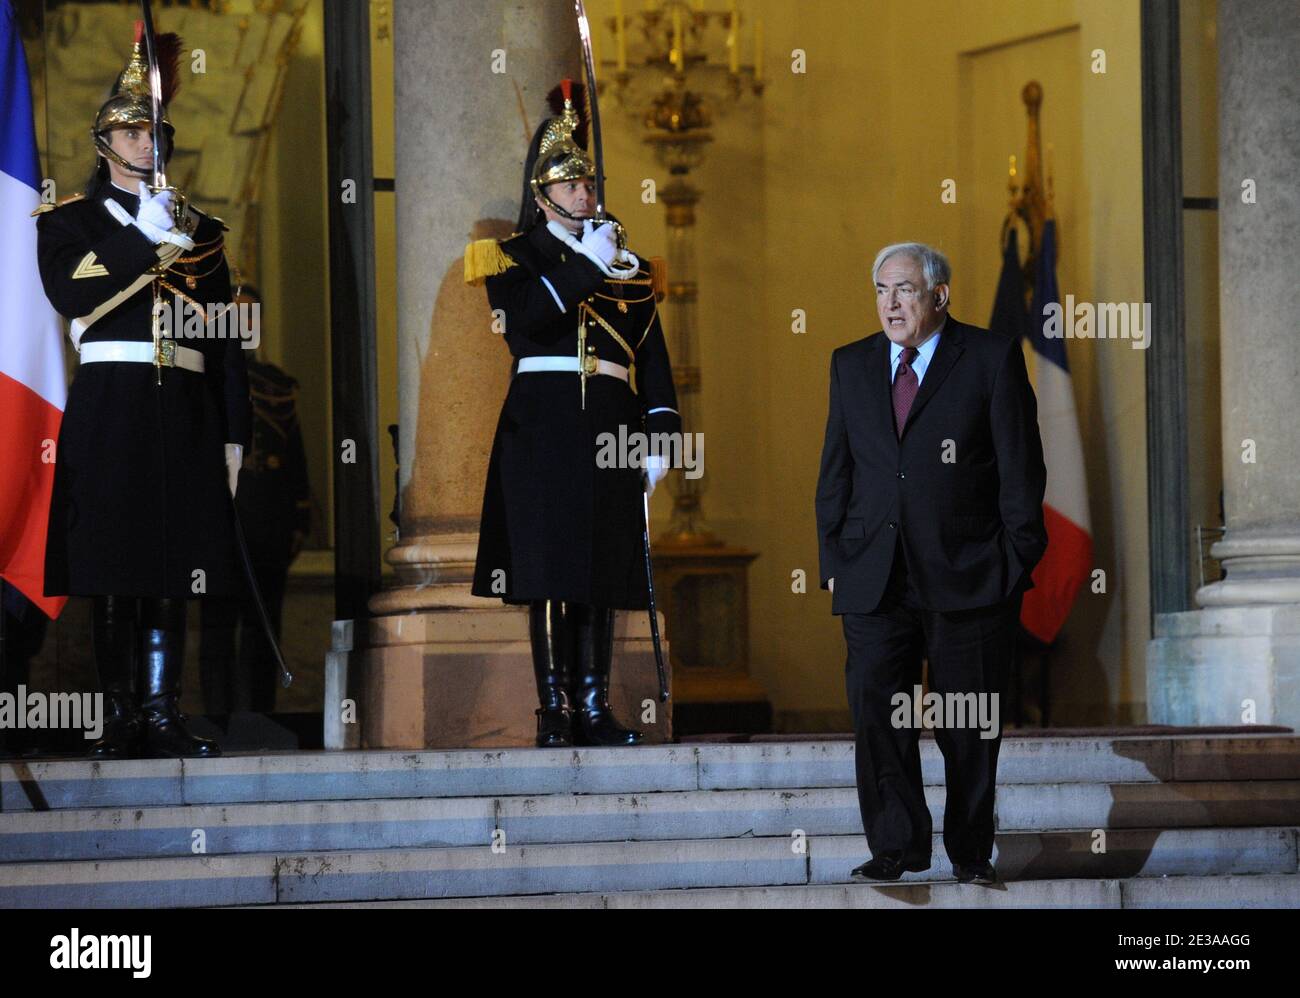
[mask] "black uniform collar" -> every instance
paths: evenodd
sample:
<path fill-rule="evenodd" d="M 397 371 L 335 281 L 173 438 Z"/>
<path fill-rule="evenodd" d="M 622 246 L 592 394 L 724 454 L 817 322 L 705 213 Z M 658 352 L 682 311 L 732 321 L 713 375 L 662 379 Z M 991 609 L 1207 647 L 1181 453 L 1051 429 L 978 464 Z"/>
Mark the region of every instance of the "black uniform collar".
<path fill-rule="evenodd" d="M 108 198 L 115 200 L 134 215 L 139 209 L 139 198 L 138 194 L 127 191 L 119 187 L 110 180 L 102 185 L 100 191 L 101 199 Z"/>

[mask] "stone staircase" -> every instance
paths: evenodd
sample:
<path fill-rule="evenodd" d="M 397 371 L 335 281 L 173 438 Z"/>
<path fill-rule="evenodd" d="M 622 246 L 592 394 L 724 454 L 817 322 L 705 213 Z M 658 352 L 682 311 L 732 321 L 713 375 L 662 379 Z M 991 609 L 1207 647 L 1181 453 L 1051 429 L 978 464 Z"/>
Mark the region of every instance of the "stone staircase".
<path fill-rule="evenodd" d="M 58 907 L 360 904 L 389 906 L 800 907 L 1207 906 L 1300 907 L 1300 737 L 1250 735 L 1006 738 L 1000 754 L 995 864 L 1005 883 L 992 888 L 956 884 L 937 835 L 932 869 L 891 885 L 852 885 L 848 871 L 868 856 L 858 817 L 851 741 L 680 744 L 620 749 L 293 753 L 181 761 L 0 762 L 0 907 Z M 922 740 L 923 773 L 936 830 L 943 826 L 943 765 L 934 741 Z"/>

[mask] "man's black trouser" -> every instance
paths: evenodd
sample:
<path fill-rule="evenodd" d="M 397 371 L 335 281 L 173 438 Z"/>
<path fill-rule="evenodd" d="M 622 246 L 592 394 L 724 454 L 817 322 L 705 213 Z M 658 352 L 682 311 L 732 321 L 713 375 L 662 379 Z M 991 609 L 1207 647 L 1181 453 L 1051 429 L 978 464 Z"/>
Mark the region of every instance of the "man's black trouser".
<path fill-rule="evenodd" d="M 982 698 L 964 697 L 961 705 L 967 708 L 964 726 L 935 727 L 935 737 L 944 758 L 947 792 L 944 814 L 944 846 L 952 862 L 968 864 L 991 859 L 994 839 L 994 803 L 997 761 L 1001 737 L 1001 710 L 1015 653 L 1022 592 L 990 607 L 947 613 L 927 610 L 909 575 L 901 543 L 896 548 L 890 579 L 880 605 L 872 613 L 846 613 L 842 621 L 847 646 L 846 685 L 856 736 L 855 762 L 860 811 L 871 854 L 898 851 L 924 858 L 931 854 L 932 824 L 924 793 L 916 722 L 912 707 L 915 687 L 921 686 L 923 658 L 929 661 L 929 690 L 952 702 L 945 694 L 983 694 Z M 941 725 L 962 720 L 952 715 L 940 717 Z M 898 716 L 905 712 L 911 725 L 901 726 Z M 907 698 L 903 708 L 894 697 L 902 692 Z"/>

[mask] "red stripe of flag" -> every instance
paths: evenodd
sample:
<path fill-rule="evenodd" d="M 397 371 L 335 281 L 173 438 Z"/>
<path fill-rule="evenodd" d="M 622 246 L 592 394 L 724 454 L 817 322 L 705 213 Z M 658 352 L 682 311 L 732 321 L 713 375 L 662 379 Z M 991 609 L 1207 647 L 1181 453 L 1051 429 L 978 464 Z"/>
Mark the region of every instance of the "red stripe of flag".
<path fill-rule="evenodd" d="M 21 383 L 0 372 L 0 410 L 5 413 L 5 432 L 0 433 L 0 546 L 0 561 L 4 578 L 51 618 L 58 617 L 68 598 L 44 596 L 44 565 L 50 498 L 54 474 L 54 444 L 57 440 L 62 412 Z"/>
<path fill-rule="evenodd" d="M 1037 639 L 1046 644 L 1054 640 L 1068 616 L 1078 590 L 1088 578 L 1092 562 L 1092 540 L 1090 534 L 1049 505 L 1044 504 L 1044 518 L 1049 541 L 1046 552 L 1032 574 L 1034 587 L 1024 594 L 1021 615 L 1022 626 Z"/>

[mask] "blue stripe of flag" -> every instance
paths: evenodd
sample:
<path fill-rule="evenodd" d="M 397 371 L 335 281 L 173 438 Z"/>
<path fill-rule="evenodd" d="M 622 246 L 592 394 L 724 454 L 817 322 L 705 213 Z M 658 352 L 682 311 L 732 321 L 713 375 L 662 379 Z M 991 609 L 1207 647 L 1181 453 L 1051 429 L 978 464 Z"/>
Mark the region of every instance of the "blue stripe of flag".
<path fill-rule="evenodd" d="M 1045 224 L 1037 260 L 1033 295 L 1029 320 L 1029 340 L 1034 349 L 1041 357 L 1054 363 L 1062 369 L 1068 371 L 1068 363 L 1064 337 L 1047 338 L 1043 335 L 1044 309 L 1049 303 L 1061 303 L 1056 273 L 1056 233 L 1054 220 L 1048 220 Z"/>
<path fill-rule="evenodd" d="M 0 171 L 39 191 L 40 177 L 30 83 L 25 55 L 12 0 L 0 0 Z"/>

